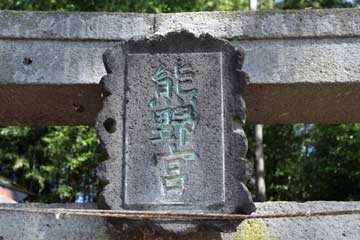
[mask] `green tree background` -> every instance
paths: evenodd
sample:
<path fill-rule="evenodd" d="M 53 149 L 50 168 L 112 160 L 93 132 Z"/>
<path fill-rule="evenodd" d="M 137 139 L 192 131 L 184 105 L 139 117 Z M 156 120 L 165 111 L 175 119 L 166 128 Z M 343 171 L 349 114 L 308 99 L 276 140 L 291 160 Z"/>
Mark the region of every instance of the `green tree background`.
<path fill-rule="evenodd" d="M 299 201 L 314 200 L 360 200 L 360 124 L 321 125 L 307 124 L 296 124 L 294 125 L 265 125 L 264 134 L 267 193 L 269 200 L 295 200 Z M 98 184 L 95 174 L 96 164 L 104 160 L 95 131 L 92 127 L 83 126 L 67 127 L 0 127 L 0 175 L 2 180 L 17 184 L 36 194 L 28 200 L 42 202 L 72 202 L 76 200 L 87 202 L 96 201 Z M 93 11 L 134 12 L 143 12 L 152 13 L 163 12 L 248 10 L 248 0 L 90 0 L 0 0 L 0 9 L 19 10 Z M 313 8 L 354 7 L 357 3 L 348 1 L 332 0 L 288 0 L 282 1 L 258 0 L 259 9 L 294 9 Z M 253 160 L 255 147 L 254 136 L 254 126 L 249 124 L 245 127 L 249 138 L 249 149 L 248 158 Z"/>

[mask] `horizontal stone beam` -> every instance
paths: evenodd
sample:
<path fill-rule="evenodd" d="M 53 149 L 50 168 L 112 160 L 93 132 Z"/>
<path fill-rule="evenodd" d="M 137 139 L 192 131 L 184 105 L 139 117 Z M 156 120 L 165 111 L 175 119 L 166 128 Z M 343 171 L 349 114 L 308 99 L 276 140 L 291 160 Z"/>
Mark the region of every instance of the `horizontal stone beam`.
<path fill-rule="evenodd" d="M 248 111 L 247 123 L 291 123 L 296 122 L 339 123 L 357 122 L 360 118 L 359 104 L 360 100 L 360 84 L 355 84 L 250 84 L 245 95 Z M 96 116 L 101 107 L 100 87 L 96 84 L 67 84 L 63 85 L 49 84 L 9 84 L 0 86 L 0 125 L 94 125 Z"/>
<path fill-rule="evenodd" d="M 31 213 L 11 212 L 0 212 L 0 239 L 19 239 L 28 240 L 32 239 L 45 240 L 50 239 L 54 240 L 67 239 L 71 240 L 94 239 L 112 240 L 117 239 L 121 240 L 126 239 L 156 240 L 174 239 L 174 236 L 168 235 L 159 235 L 151 231 L 144 230 L 128 235 L 127 235 L 113 227 L 105 218 L 97 217 L 81 216 L 61 215 L 57 218 L 53 215 L 43 215 Z M 359 239 L 360 227 L 360 215 L 340 215 L 336 216 L 296 218 L 260 219 L 242 222 L 237 233 L 233 234 L 223 234 L 213 231 L 202 231 L 188 235 L 177 236 L 176 239 L 181 240 L 207 240 L 211 239 L 216 240 L 247 239 L 243 236 L 258 234 L 266 239 L 286 240 L 290 239 L 295 240 L 305 240 L 322 239 L 333 240 L 337 239 L 352 240 Z M 316 211 L 353 210 L 360 209 L 360 202 L 308 202 L 304 203 L 288 202 L 269 202 L 265 203 L 257 203 L 257 214 L 284 214 L 301 212 Z M 29 207 L 35 209 L 49 208 L 92 209 L 96 208 L 95 205 L 89 204 L 0 204 L 0 207 L 5 207 L 22 208 Z M 126 230 L 126 224 L 123 224 L 123 229 Z M 237 238 L 233 235 L 243 235 Z"/>
<path fill-rule="evenodd" d="M 254 123 L 347 123 L 360 122 L 359 101 L 360 103 L 360 84 L 356 83 L 318 83 L 314 84 L 310 83 L 299 83 L 297 84 L 250 84 L 245 95 L 247 105 L 248 115 L 247 122 Z"/>
<path fill-rule="evenodd" d="M 207 33 L 230 40 L 235 46 L 244 48 L 245 56 L 244 70 L 250 75 L 250 82 L 246 95 L 248 111 L 248 122 L 257 123 L 322 123 L 359 122 L 358 93 L 360 74 L 360 23 L 360 12 L 355 9 L 333 9 L 325 10 L 237 12 L 214 12 L 163 14 L 91 13 L 25 12 L 0 11 L 0 99 L 0 125 L 55 125 L 82 124 L 92 125 L 100 106 L 100 95 L 96 85 L 105 74 L 102 58 L 103 52 L 125 39 L 145 37 L 186 29 L 196 34 Z M 81 100 L 82 111 L 74 111 L 74 106 L 78 105 Z"/>
<path fill-rule="evenodd" d="M 101 100 L 100 89 L 97 84 L 66 84 L 62 85 L 50 84 L 7 84 L 0 86 L 0 121 L 1 125 L 36 125 L 40 126 L 53 125 L 94 125 L 96 116 L 101 107 Z"/>
<path fill-rule="evenodd" d="M 208 33 L 216 37 L 232 39 L 276 39 L 293 38 L 360 37 L 360 14 L 357 9 L 329 9 L 327 10 L 302 10 L 280 11 L 261 11 L 253 12 L 249 11 L 235 12 L 208 12 L 186 13 L 155 14 L 119 13 L 53 12 L 38 12 L 0 11 L 0 38 L 19 39 L 86 40 L 120 40 L 157 34 L 164 34 L 170 31 L 177 31 L 185 29 L 197 34 Z"/>

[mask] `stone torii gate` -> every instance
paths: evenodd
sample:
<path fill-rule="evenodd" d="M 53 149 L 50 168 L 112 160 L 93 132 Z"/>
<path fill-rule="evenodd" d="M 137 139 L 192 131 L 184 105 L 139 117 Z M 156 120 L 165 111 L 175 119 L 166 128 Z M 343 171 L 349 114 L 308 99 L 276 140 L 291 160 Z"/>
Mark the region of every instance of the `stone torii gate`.
<path fill-rule="evenodd" d="M 250 75 L 250 83 L 244 96 L 247 104 L 248 122 L 257 123 L 350 123 L 359 121 L 360 83 L 360 11 L 353 9 L 246 12 L 219 12 L 156 14 L 112 13 L 76 13 L 0 11 L 0 125 L 94 125 L 97 114 L 101 107 L 100 79 L 106 74 L 102 58 L 105 50 L 131 38 L 150 37 L 184 29 L 196 35 L 208 33 L 215 37 L 229 40 L 233 46 L 240 46 L 246 52 L 243 70 Z M 137 236 L 124 236 L 103 218 L 65 216 L 57 219 L 52 216 L 34 215 L 26 213 L 0 213 L 0 239 L 205 239 L 231 239 L 232 234 L 221 234 L 214 231 L 202 231 L 185 236 L 159 235 L 150 231 L 141 233 Z M 268 219 L 242 226 L 243 231 L 262 231 L 270 239 L 358 239 L 360 235 L 360 215 L 320 217 L 297 219 Z M 287 213 L 297 211 L 342 210 L 360 209 L 360 202 L 311 202 L 305 203 L 283 202 L 256 203 L 258 213 Z M 93 205 L 54 205 L 20 204 L 11 207 L 47 208 L 51 207 L 70 208 L 97 208 Z"/>

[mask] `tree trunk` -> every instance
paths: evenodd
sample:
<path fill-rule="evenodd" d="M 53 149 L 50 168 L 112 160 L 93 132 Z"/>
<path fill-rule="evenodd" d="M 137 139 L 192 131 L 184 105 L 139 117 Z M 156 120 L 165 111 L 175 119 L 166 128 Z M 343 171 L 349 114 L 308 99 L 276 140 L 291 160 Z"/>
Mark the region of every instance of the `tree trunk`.
<path fill-rule="evenodd" d="M 256 153 L 255 151 L 256 157 L 256 184 L 257 190 L 256 197 L 256 201 L 261 202 L 265 201 L 266 199 L 266 189 L 264 175 L 265 177 L 264 150 L 263 152 L 264 147 L 263 142 L 263 125 L 259 124 L 258 123 L 255 127 L 256 148 Z"/>
<path fill-rule="evenodd" d="M 250 10 L 254 11 L 257 10 L 257 0 L 250 0 Z"/>

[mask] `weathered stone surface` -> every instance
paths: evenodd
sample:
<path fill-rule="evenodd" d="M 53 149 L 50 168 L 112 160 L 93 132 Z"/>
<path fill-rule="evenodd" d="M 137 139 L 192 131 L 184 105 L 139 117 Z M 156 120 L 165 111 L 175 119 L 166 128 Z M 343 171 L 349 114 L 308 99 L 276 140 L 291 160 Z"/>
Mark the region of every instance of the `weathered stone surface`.
<path fill-rule="evenodd" d="M 246 58 L 243 69 L 249 73 L 252 84 L 267 84 L 274 83 L 278 84 L 309 83 L 355 83 L 359 81 L 360 67 L 360 60 L 358 56 L 360 52 L 359 38 L 344 38 L 340 39 L 308 39 L 259 41 L 261 40 L 243 41 L 233 41 L 234 46 L 240 46 L 244 49 Z"/>
<path fill-rule="evenodd" d="M 97 91 L 93 91 L 93 84 L 98 84 L 100 78 L 106 74 L 101 58 L 102 53 L 108 48 L 115 46 L 120 40 L 166 33 L 175 29 L 186 29 L 196 34 L 210 33 L 217 37 L 232 39 L 232 45 L 243 47 L 246 57 L 243 69 L 249 74 L 251 81 L 246 94 L 248 109 L 248 122 L 259 123 L 291 123 L 300 122 L 323 123 L 358 122 L 360 117 L 357 104 L 359 96 L 358 91 L 360 46 L 359 42 L 360 12 L 356 9 L 332 9 L 326 10 L 235 12 L 187 13 L 165 14 L 86 13 L 28 12 L 0 11 L 0 53 L 1 57 L 0 72 L 1 96 L 0 109 L 1 113 L 0 123 L 4 125 L 39 124 L 55 124 L 59 125 L 74 124 L 93 124 L 100 104 Z M 38 94 L 39 103 L 45 103 L 47 100 L 69 106 L 56 113 L 52 104 L 35 106 L 32 97 L 34 88 L 23 87 L 18 84 L 46 84 L 49 92 L 54 90 L 53 94 Z M 88 98 L 89 114 L 81 113 L 72 110 L 72 104 L 77 105 L 79 95 Z M 73 91 L 68 92 L 61 88 L 60 84 L 84 84 L 85 90 L 76 90 L 79 86 L 72 86 Z M 15 111 L 21 102 L 21 111 Z M 11 83 L 17 86 L 4 86 Z"/>
<path fill-rule="evenodd" d="M 39 125 L 43 126 L 50 125 L 94 125 L 97 114 L 101 108 L 101 92 L 98 84 L 67 84 L 63 85 L 49 84 L 8 84 L 0 86 L 0 123 L 4 125 Z"/>
<path fill-rule="evenodd" d="M 55 240 L 66 239 L 70 240 L 109 239 L 120 239 L 117 232 L 104 218 L 90 217 L 78 217 L 62 216 L 58 219 L 53 215 L 43 215 L 24 213 L 17 213 L 10 212 L 6 213 L 0 213 L 0 239 L 5 240 L 35 240 L 46 240 L 50 239 Z M 94 208 L 97 206 L 91 205 L 71 204 L 67 205 L 63 204 L 52 204 L 48 205 L 42 204 L 0 204 L 1 207 L 27 207 L 35 209 L 38 208 L 72 208 L 85 209 Z"/>
<path fill-rule="evenodd" d="M 108 13 L 66 12 L 50 12 L 10 11 L 2 10 L 0 13 L 0 38 L 9 39 L 49 39 L 96 40 L 118 40 L 129 39 L 135 37 L 147 36 L 153 33 L 154 19 L 153 14 L 119 13 Z"/>
<path fill-rule="evenodd" d="M 99 114 L 97 125 L 98 132 L 110 159 L 99 168 L 100 179 L 106 184 L 102 197 L 106 206 L 115 209 L 169 210 L 176 211 L 220 212 L 233 213 L 239 212 L 250 213 L 255 209 L 244 183 L 249 176 L 249 163 L 244 159 L 247 149 L 247 141 L 241 126 L 245 120 L 245 106 L 240 93 L 246 84 L 247 76 L 241 69 L 244 57 L 241 50 L 233 48 L 228 42 L 215 39 L 208 35 L 197 38 L 187 32 L 180 33 L 170 33 L 164 37 L 157 37 L 151 40 L 129 41 L 106 53 L 104 59 L 108 74 L 102 81 L 104 100 L 103 110 Z M 160 227 L 175 231 L 184 231 L 192 226 L 166 224 Z"/>
<path fill-rule="evenodd" d="M 72 41 L 68 42 L 54 41 L 26 41 L 0 40 L 0 53 L 2 60 L 0 66 L 0 84 L 7 84 L 11 83 L 22 84 L 81 84 L 98 83 L 100 78 L 106 73 L 102 62 L 102 55 L 106 49 L 114 46 L 115 42 L 106 41 L 102 42 L 76 42 Z"/>
<path fill-rule="evenodd" d="M 7 240 L 31 240 L 35 239 L 40 240 L 61 240 L 65 239 L 70 240 L 91 240 L 95 239 L 110 240 L 219 240 L 233 240 L 235 235 L 240 233 L 230 234 L 222 234 L 208 230 L 204 230 L 194 233 L 176 236 L 173 234 L 159 234 L 150 230 L 144 230 L 138 229 L 138 233 L 132 235 L 128 235 L 124 232 L 116 229 L 105 219 L 100 217 L 61 216 L 58 220 L 54 215 L 43 215 L 14 212 L 0 212 L 0 239 Z M 344 215 L 342 216 L 314 217 L 308 218 L 294 218 L 276 219 L 256 220 L 257 224 L 251 226 L 261 226 L 269 240 L 312 240 L 317 239 L 336 240 L 340 239 L 347 240 L 358 240 L 360 236 L 360 215 Z M 288 213 L 314 211 L 333 210 L 354 210 L 360 208 L 360 202 L 308 202 L 304 203 L 286 202 L 269 202 L 265 203 L 256 203 L 257 213 Z M 72 209 L 77 208 L 95 209 L 97 205 L 87 204 L 52 204 L 48 205 L 42 204 L 0 204 L 0 207 L 5 207 L 23 208 L 27 207 L 36 208 L 68 208 Z M 249 228 L 246 224 L 242 224 L 239 228 L 248 233 L 254 231 L 258 232 L 259 228 Z"/>
<path fill-rule="evenodd" d="M 339 83 L 335 84 L 327 83 L 323 83 L 319 84 L 315 83 L 303 83 L 301 84 L 250 84 L 244 96 L 247 104 L 248 115 L 247 122 L 256 123 L 281 123 L 285 124 L 294 123 L 355 123 L 360 121 L 360 114 L 358 102 L 360 102 L 360 94 L 359 96 L 360 86 L 356 83 Z"/>
<path fill-rule="evenodd" d="M 357 9 L 328 9 L 326 10 L 307 10 L 273 11 L 265 11 L 215 12 L 184 13 L 164 14 L 160 14 L 156 15 L 156 25 L 155 29 L 157 34 L 164 34 L 170 31 L 178 31 L 182 29 L 186 29 L 197 34 L 208 33 L 216 37 L 235 39 L 269 39 L 302 38 L 337 37 L 354 37 L 359 36 L 360 30 L 360 16 Z"/>
<path fill-rule="evenodd" d="M 0 83 L 51 83 L 56 84 L 87 83 L 98 83 L 100 77 L 105 74 L 101 60 L 101 56 L 104 50 L 115 45 L 121 40 L 139 37 L 146 37 L 158 34 L 162 35 L 172 31 L 185 29 L 195 34 L 208 33 L 216 37 L 232 39 L 235 45 L 244 48 L 247 59 L 243 69 L 250 74 L 252 83 L 259 83 L 338 82 L 357 82 L 359 61 L 356 57 L 359 53 L 360 19 L 360 11 L 353 9 L 334 9 L 330 10 L 227 12 L 186 13 L 148 15 L 144 14 L 104 13 L 73 13 L 0 11 L 0 51 L 2 58 L 0 66 Z M 25 64 L 25 58 L 32 59 L 31 64 Z M 257 71 L 260 67 L 264 71 Z"/>
<path fill-rule="evenodd" d="M 342 38 L 340 39 L 317 39 L 275 40 L 252 40 L 232 41 L 233 46 L 243 48 L 247 57 L 244 62 L 244 69 L 250 76 L 251 84 L 267 84 L 271 83 L 278 84 L 317 83 L 356 83 L 360 77 L 358 69 L 360 65 L 360 59 L 356 56 L 360 54 L 359 38 Z M 20 41 L 0 40 L 0 51 L 2 58 L 0 69 L 0 83 L 15 83 L 19 84 L 26 83 L 37 84 L 41 83 L 62 84 L 85 84 L 98 83 L 105 72 L 101 59 L 103 52 L 119 43 L 114 41 L 79 42 L 73 41 L 66 42 L 56 41 Z"/>
<path fill-rule="evenodd" d="M 211 12 L 189 13 L 153 14 L 119 13 L 95 13 L 63 12 L 32 12 L 0 11 L 0 38 L 43 39 L 121 40 L 139 36 L 148 36 L 154 34 L 164 34 L 168 32 L 186 29 L 197 34 L 208 33 L 216 37 L 244 39 L 304 38 L 323 37 L 360 37 L 360 12 L 356 9 L 329 9 L 327 10 L 268 11 L 261 11 L 251 12 L 247 11 L 235 12 Z"/>
<path fill-rule="evenodd" d="M 306 240 L 322 239 L 330 240 L 347 239 L 356 240 L 360 238 L 360 215 L 341 215 L 337 216 L 316 217 L 296 218 L 261 219 L 250 220 L 255 223 L 253 227 L 245 226 L 247 222 L 243 222 L 239 227 L 239 231 L 243 230 L 249 233 L 258 234 L 259 226 L 264 225 L 259 229 L 262 230 L 267 239 L 286 240 L 290 239 L 295 240 L 299 239 Z M 301 212 L 315 212 L 324 211 L 347 210 L 354 210 L 360 208 L 359 202 L 339 202 L 317 201 L 315 202 L 307 202 L 303 203 L 289 202 L 274 202 L 256 203 L 257 210 L 256 214 L 287 214 Z M 232 237 L 237 234 L 230 234 L 225 237 L 226 240 L 232 240 Z"/>

